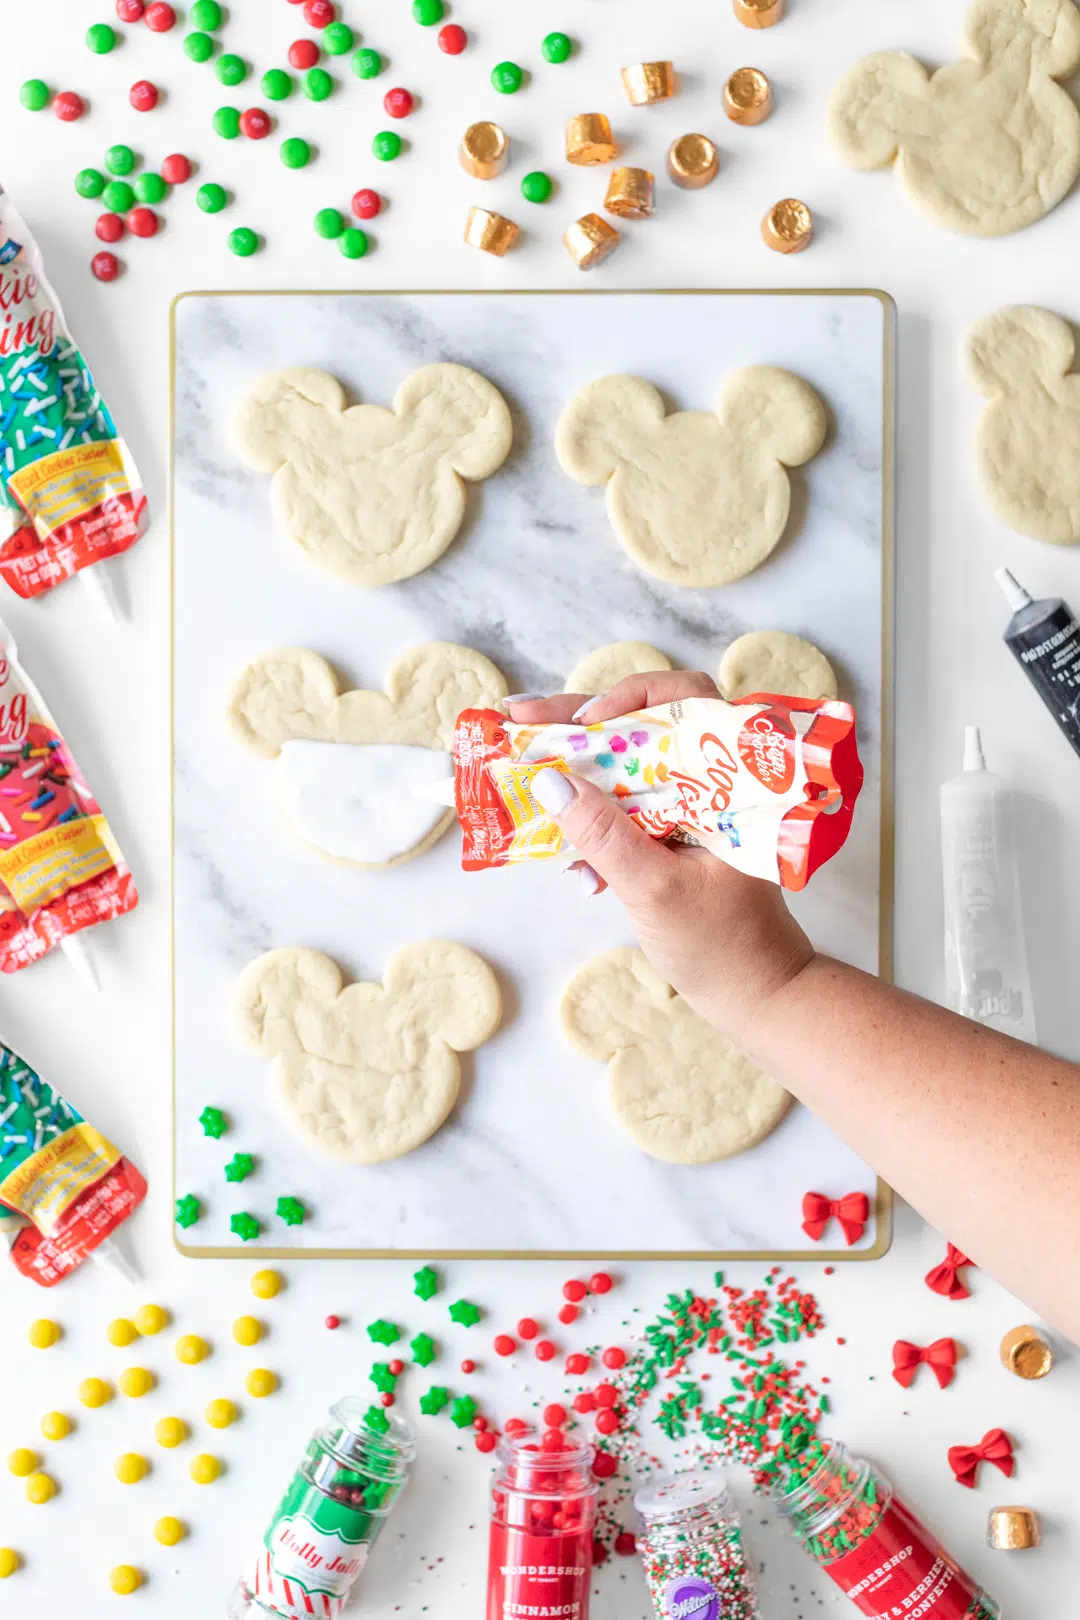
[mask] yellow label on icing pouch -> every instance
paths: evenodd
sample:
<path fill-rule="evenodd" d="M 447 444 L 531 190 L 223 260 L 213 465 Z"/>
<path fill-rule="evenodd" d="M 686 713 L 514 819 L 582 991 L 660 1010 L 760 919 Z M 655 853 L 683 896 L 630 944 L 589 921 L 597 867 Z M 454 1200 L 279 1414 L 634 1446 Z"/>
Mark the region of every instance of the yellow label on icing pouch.
<path fill-rule="evenodd" d="M 44 456 L 11 475 L 8 480 L 9 486 L 31 518 L 39 535 L 44 538 L 57 529 L 100 507 L 106 500 L 130 492 L 122 449 L 118 441 L 114 439 L 78 445 Z"/>
<path fill-rule="evenodd" d="M 82 1121 L 56 1137 L 23 1161 L 0 1182 L 0 1201 L 29 1218 L 40 1232 L 49 1235 L 82 1192 L 96 1183 L 120 1160 L 120 1153 L 92 1126 Z"/>
<path fill-rule="evenodd" d="M 73 821 L 56 825 L 8 849 L 0 850 L 0 878 L 19 908 L 27 913 L 60 897 L 116 865 L 118 852 L 104 816 L 99 813 Z"/>
<path fill-rule="evenodd" d="M 501 761 L 492 770 L 514 828 L 506 856 L 510 863 L 557 856 L 562 849 L 563 837 L 560 827 L 539 805 L 532 794 L 531 785 L 533 778 L 543 769 L 551 768 L 570 775 L 568 762 L 557 757 L 532 761 Z"/>

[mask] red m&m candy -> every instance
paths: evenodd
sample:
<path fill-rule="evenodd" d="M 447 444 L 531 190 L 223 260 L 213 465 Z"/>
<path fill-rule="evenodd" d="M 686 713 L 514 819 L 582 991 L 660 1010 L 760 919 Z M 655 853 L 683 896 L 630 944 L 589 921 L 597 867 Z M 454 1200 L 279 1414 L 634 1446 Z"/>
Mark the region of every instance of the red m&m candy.
<path fill-rule="evenodd" d="M 544 1408 L 543 1415 L 544 1423 L 550 1428 L 560 1428 L 566 1423 L 567 1413 L 564 1407 L 559 1403 L 552 1403 Z"/>
<path fill-rule="evenodd" d="M 414 98 L 408 90 L 397 86 L 388 91 L 384 97 L 383 103 L 384 109 L 389 116 L 400 119 L 408 116 L 414 109 Z"/>
<path fill-rule="evenodd" d="M 145 11 L 145 0 L 116 0 L 116 12 L 119 19 L 125 23 L 133 23 L 142 19 Z"/>
<path fill-rule="evenodd" d="M 596 1272 L 589 1280 L 589 1290 L 595 1295 L 605 1294 L 613 1288 L 613 1280 L 609 1273 L 603 1272 Z"/>
<path fill-rule="evenodd" d="M 566 1373 L 571 1376 L 581 1376 L 587 1371 L 590 1363 L 590 1358 L 586 1353 L 574 1352 L 567 1357 L 565 1368 Z"/>
<path fill-rule="evenodd" d="M 121 239 L 125 231 L 124 221 L 120 215 L 110 212 L 106 212 L 99 216 L 95 224 L 95 233 L 100 240 L 107 243 L 115 243 Z"/>
<path fill-rule="evenodd" d="M 316 65 L 320 57 L 320 49 L 314 41 L 307 39 L 299 39 L 291 44 L 287 54 L 290 65 L 297 71 L 307 71 Z"/>
<path fill-rule="evenodd" d="M 602 1382 L 596 1386 L 594 1393 L 598 1405 L 602 1407 L 614 1407 L 618 1399 L 618 1392 L 614 1385 L 608 1382 Z"/>
<path fill-rule="evenodd" d="M 536 1338 L 539 1332 L 539 1327 L 534 1319 L 526 1317 L 519 1320 L 517 1327 L 518 1334 L 522 1339 L 530 1341 Z"/>
<path fill-rule="evenodd" d="M 625 1352 L 620 1347 L 615 1346 L 605 1349 L 602 1355 L 602 1359 L 604 1366 L 612 1370 L 620 1370 L 626 1365 L 627 1357 Z"/>
<path fill-rule="evenodd" d="M 593 1461 L 592 1472 L 597 1479 L 607 1479 L 613 1477 L 618 1467 L 617 1460 L 606 1452 L 598 1451 Z"/>
<path fill-rule="evenodd" d="M 571 1325 L 577 1318 L 579 1313 L 575 1304 L 567 1303 L 562 1306 L 558 1313 L 559 1321 L 565 1325 Z"/>
<path fill-rule="evenodd" d="M 305 0 L 303 15 L 306 23 L 311 27 L 318 29 L 323 29 L 335 20 L 336 9 L 331 0 Z"/>
<path fill-rule="evenodd" d="M 133 235 L 143 238 L 150 238 L 157 234 L 159 227 L 158 217 L 152 209 L 147 207 L 137 207 L 130 212 L 127 217 L 127 226 Z"/>
<path fill-rule="evenodd" d="M 535 1350 L 535 1354 L 536 1358 L 542 1361 L 548 1361 L 552 1359 L 556 1352 L 556 1347 L 551 1341 L 544 1339 L 536 1341 Z"/>
<path fill-rule="evenodd" d="M 192 171 L 192 166 L 190 161 L 184 154 L 169 154 L 163 161 L 161 168 L 162 178 L 170 185 L 177 185 L 185 182 L 190 178 Z"/>
<path fill-rule="evenodd" d="M 465 30 L 458 25 L 452 23 L 444 26 L 440 31 L 437 37 L 438 46 L 445 54 L 456 55 L 463 53 L 467 43 L 467 36 Z"/>
<path fill-rule="evenodd" d="M 604 1435 L 610 1435 L 619 1429 L 619 1419 L 614 1410 L 608 1407 L 604 1407 L 596 1414 L 595 1423 L 597 1431 Z"/>
<path fill-rule="evenodd" d="M 52 109 L 57 117 L 62 121 L 68 122 L 78 120 L 85 112 L 85 104 L 83 100 L 77 93 L 70 91 L 65 91 L 57 94 L 54 98 L 52 104 Z M 106 277 L 101 279 L 110 279 Z"/>
<path fill-rule="evenodd" d="M 565 1299 L 573 1303 L 578 1303 L 584 1299 L 588 1290 L 585 1283 L 577 1279 L 570 1279 L 563 1286 L 562 1292 Z"/>
<path fill-rule="evenodd" d="M 157 87 L 149 80 L 140 80 L 133 84 L 129 92 L 129 100 L 132 107 L 141 112 L 147 112 L 154 109 L 158 105 L 159 95 Z"/>
<path fill-rule="evenodd" d="M 351 208 L 354 215 L 358 218 L 364 220 L 369 220 L 375 217 L 381 211 L 382 200 L 378 192 L 369 188 L 363 188 L 355 193 L 352 199 Z"/>
<path fill-rule="evenodd" d="M 113 253 L 105 251 L 95 255 L 91 262 L 91 269 L 94 276 L 99 280 L 105 282 L 110 282 L 116 279 L 119 273 L 120 267 L 119 261 Z"/>
<path fill-rule="evenodd" d="M 494 1349 L 499 1356 L 507 1357 L 513 1354 L 517 1347 L 516 1342 L 510 1335 L 500 1334 L 494 1338 Z"/>
<path fill-rule="evenodd" d="M 172 6 L 164 0 L 155 0 L 146 8 L 144 19 L 147 26 L 154 32 L 168 32 L 176 25 L 176 14 Z"/>
<path fill-rule="evenodd" d="M 240 128 L 243 135 L 251 140 L 261 140 L 270 134 L 272 127 L 272 121 L 270 115 L 262 108 L 249 108 L 242 113 L 240 119 Z"/>

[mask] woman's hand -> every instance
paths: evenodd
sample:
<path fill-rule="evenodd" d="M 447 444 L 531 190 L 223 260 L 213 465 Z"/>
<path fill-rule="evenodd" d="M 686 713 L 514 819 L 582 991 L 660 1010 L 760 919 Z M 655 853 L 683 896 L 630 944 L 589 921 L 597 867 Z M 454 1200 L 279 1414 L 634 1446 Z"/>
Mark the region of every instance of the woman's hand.
<path fill-rule="evenodd" d="M 554 817 L 583 860 L 575 864 L 593 893 L 609 885 L 624 905 L 641 946 L 654 968 L 703 1016 L 736 1037 L 751 1024 L 758 1004 L 790 981 L 813 959 L 813 947 L 788 911 L 779 885 L 744 875 L 701 848 L 666 844 L 650 838 L 614 801 L 588 782 L 552 769 L 538 773 L 531 786 L 538 801 Z M 507 703 L 514 722 L 595 723 L 679 698 L 720 696 L 711 678 L 701 673 L 659 672 L 627 678 L 599 698 L 570 695 Z"/>

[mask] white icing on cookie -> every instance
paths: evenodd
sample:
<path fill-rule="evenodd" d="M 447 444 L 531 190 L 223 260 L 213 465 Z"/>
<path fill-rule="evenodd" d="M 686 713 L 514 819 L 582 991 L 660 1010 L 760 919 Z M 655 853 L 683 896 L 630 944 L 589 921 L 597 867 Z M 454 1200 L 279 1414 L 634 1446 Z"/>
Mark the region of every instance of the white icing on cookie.
<path fill-rule="evenodd" d="M 291 739 L 283 744 L 275 766 L 277 791 L 283 808 L 300 837 L 328 856 L 362 865 L 387 865 L 428 842 L 447 815 L 444 808 L 423 795 L 426 788 L 446 777 L 452 766 L 451 756 L 443 751 L 398 744 L 353 744 Z"/>

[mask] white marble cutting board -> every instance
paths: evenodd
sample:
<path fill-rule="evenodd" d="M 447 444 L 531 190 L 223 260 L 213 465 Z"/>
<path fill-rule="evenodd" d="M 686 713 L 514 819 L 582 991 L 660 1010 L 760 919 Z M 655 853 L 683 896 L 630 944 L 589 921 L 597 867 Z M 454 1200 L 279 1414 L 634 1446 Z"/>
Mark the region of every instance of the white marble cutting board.
<path fill-rule="evenodd" d="M 322 861 L 290 836 L 273 800 L 271 767 L 236 748 L 222 717 L 229 682 L 252 656 L 290 642 L 323 653 L 350 684 L 381 689 L 388 664 L 408 646 L 433 638 L 462 642 L 492 657 L 515 690 L 556 691 L 584 652 L 619 638 L 648 640 L 682 666 L 715 669 L 725 645 L 748 628 L 782 628 L 807 636 L 828 652 L 857 711 L 866 782 L 849 843 L 795 906 L 820 945 L 872 971 L 879 959 L 882 688 L 885 473 L 890 307 L 878 294 L 682 294 L 188 295 L 174 308 L 174 840 L 176 1194 L 197 1193 L 206 1214 L 179 1239 L 189 1254 L 236 1247 L 228 1217 L 243 1208 L 263 1220 L 262 1248 L 437 1254 L 448 1251 L 612 1254 L 815 1252 L 799 1228 L 802 1193 L 876 1192 L 873 1172 L 799 1106 L 751 1153 L 713 1166 L 678 1168 L 646 1157 L 614 1126 L 607 1107 L 605 1070 L 570 1051 L 557 1031 L 556 1006 L 565 980 L 582 960 L 632 937 L 614 898 L 588 899 L 552 865 L 470 876 L 461 872 L 456 830 L 422 858 L 387 872 L 355 871 Z M 504 470 L 470 494 L 468 518 L 454 546 L 423 575 L 376 591 L 344 587 L 313 569 L 271 524 L 267 480 L 241 467 L 227 445 L 223 425 L 236 394 L 262 371 L 299 363 L 331 369 L 359 399 L 386 404 L 411 368 L 445 358 L 475 366 L 501 389 L 515 413 L 516 445 Z M 393 1163 L 360 1169 L 321 1156 L 292 1136 L 275 1109 L 268 1064 L 239 1047 L 227 1009 L 237 975 L 259 952 L 297 944 L 326 950 L 354 977 L 374 979 L 404 942 L 429 935 L 461 939 L 495 965 L 504 985 L 504 1027 L 467 1065 L 461 1097 L 448 1125 L 419 1151 Z M 672 408 L 709 409 L 728 371 L 757 362 L 787 366 L 813 384 L 827 403 L 831 426 L 824 451 L 794 478 L 793 520 L 777 552 L 758 572 L 726 589 L 681 591 L 637 570 L 606 522 L 602 491 L 575 485 L 560 472 L 551 446 L 556 415 L 579 386 L 611 371 L 634 371 L 663 389 Z M 279 1194 L 297 1195 L 312 1211 L 304 1226 L 288 1228 L 272 1213 Z M 222 1166 L 237 1149 L 256 1155 L 257 1173 L 241 1186 L 226 1183 Z M 220 1143 L 204 1137 L 197 1118 L 207 1103 L 224 1108 L 232 1127 Z M 854 1255 L 883 1247 L 888 1219 L 872 1225 Z"/>

